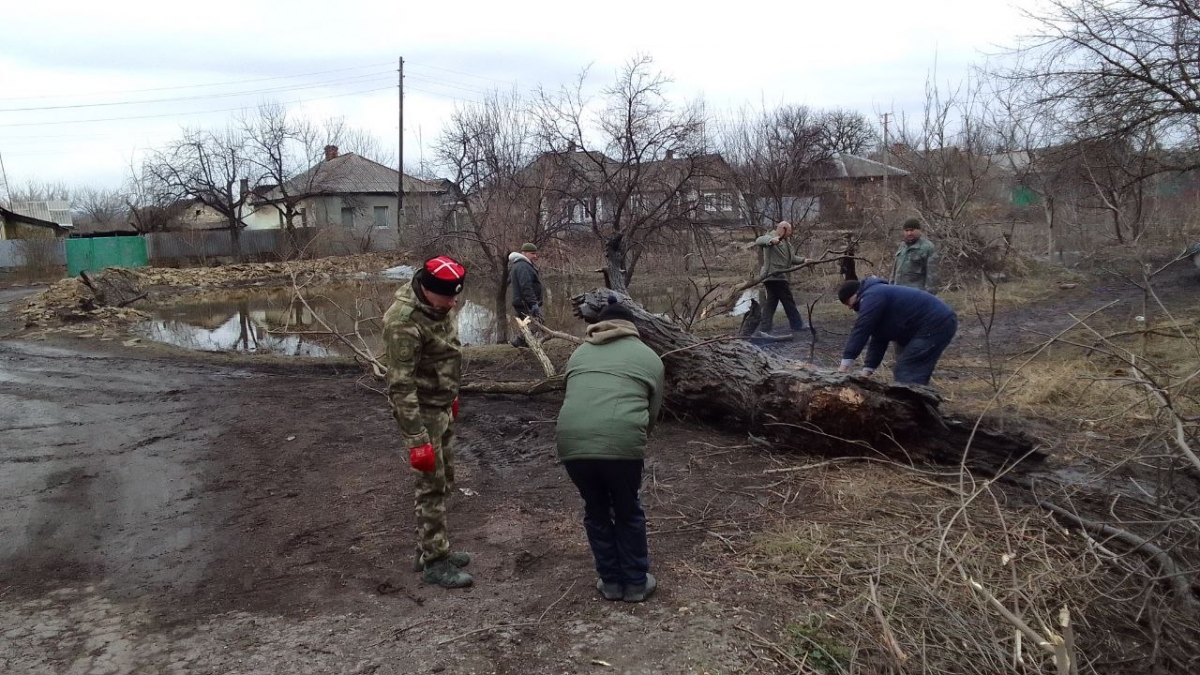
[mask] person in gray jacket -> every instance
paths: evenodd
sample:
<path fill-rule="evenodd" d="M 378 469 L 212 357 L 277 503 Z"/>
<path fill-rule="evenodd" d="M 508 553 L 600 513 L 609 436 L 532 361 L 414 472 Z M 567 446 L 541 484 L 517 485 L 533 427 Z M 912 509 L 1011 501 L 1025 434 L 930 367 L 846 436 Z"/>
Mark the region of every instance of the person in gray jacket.
<path fill-rule="evenodd" d="M 919 289 L 936 295 L 939 289 L 938 266 L 938 258 L 936 248 L 922 232 L 920 219 L 909 218 L 902 225 L 903 239 L 896 253 L 890 284 Z"/>
<path fill-rule="evenodd" d="M 531 316 L 537 323 L 545 320 L 542 312 L 543 290 L 538 271 L 534 264 L 538 258 L 538 247 L 532 243 L 524 243 L 519 252 L 512 252 L 509 256 L 509 282 L 511 293 L 511 303 L 515 314 L 520 320 Z M 510 343 L 515 347 L 526 347 L 524 338 L 518 334 Z M 536 323 L 531 329 L 536 331 Z"/>
<path fill-rule="evenodd" d="M 781 303 L 793 332 L 805 329 L 804 322 L 791 291 L 786 270 L 807 261 L 805 257 L 796 255 L 789 238 L 794 230 L 789 221 L 780 221 L 774 231 L 760 237 L 755 241 L 755 245 L 763 248 L 763 263 L 762 274 L 768 276 L 763 283 L 766 293 L 766 297 L 758 330 L 752 337 L 759 338 L 770 338 L 773 325 L 774 314 Z"/>

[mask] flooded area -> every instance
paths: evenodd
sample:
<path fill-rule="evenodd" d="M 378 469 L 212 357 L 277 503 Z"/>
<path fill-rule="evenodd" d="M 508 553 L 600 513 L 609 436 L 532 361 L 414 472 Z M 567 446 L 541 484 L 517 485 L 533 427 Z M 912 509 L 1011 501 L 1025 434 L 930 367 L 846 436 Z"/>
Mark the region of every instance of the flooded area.
<path fill-rule="evenodd" d="M 241 351 L 303 357 L 349 356 L 352 351 L 329 333 L 334 331 L 378 353 L 381 348 L 381 317 L 392 302 L 397 287 L 409 282 L 398 273 L 384 277 L 305 286 L 302 300 L 291 287 L 247 289 L 193 297 L 152 310 L 154 319 L 141 326 L 141 333 L 147 339 L 199 351 Z M 491 289 L 477 286 L 467 288 L 456 315 L 462 343 L 472 345 L 497 343 L 499 320 L 509 321 L 509 315 L 497 316 Z M 544 314 L 549 328 L 582 336 L 584 325 L 571 312 L 570 298 L 595 286 L 593 278 L 547 278 Z M 686 305 L 695 303 L 692 287 L 683 279 L 678 286 L 661 285 L 651 293 L 636 293 L 636 298 L 649 311 L 670 316 L 684 311 Z M 746 311 L 753 291 L 748 291 L 732 314 L 738 315 Z"/>

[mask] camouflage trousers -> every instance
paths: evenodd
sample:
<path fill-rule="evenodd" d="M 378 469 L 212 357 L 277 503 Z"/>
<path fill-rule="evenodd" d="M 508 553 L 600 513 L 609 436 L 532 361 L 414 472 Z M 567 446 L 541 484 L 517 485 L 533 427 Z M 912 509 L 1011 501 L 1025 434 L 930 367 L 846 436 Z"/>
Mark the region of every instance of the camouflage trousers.
<path fill-rule="evenodd" d="M 418 550 L 422 564 L 444 557 L 449 553 L 445 508 L 445 503 L 453 488 L 455 474 L 452 444 L 454 436 L 454 423 L 450 409 L 422 408 L 421 413 L 425 427 L 435 451 L 436 467 L 432 473 L 417 473 L 415 481 L 415 504 Z"/>

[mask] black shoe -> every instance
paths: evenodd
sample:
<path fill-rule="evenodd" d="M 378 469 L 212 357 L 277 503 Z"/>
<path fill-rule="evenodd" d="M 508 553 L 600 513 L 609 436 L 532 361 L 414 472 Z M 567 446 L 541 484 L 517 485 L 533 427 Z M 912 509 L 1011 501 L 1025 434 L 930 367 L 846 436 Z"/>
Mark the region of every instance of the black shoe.
<path fill-rule="evenodd" d="M 422 574 L 423 581 L 428 584 L 436 585 L 446 588 L 464 588 L 472 585 L 473 581 L 472 576 L 451 563 L 447 558 L 442 558 L 425 565 Z"/>
<path fill-rule="evenodd" d="M 657 582 L 653 575 L 648 573 L 644 584 L 633 586 L 626 586 L 624 590 L 624 594 L 622 599 L 626 602 L 635 603 L 642 602 L 651 596 L 657 588 Z"/>

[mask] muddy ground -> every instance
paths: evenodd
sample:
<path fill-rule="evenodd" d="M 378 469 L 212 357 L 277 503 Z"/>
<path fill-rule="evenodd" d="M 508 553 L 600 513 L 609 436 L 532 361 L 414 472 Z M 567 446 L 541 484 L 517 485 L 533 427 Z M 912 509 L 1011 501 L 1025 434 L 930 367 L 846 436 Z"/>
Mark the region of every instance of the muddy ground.
<path fill-rule="evenodd" d="M 746 567 L 745 546 L 778 524 L 821 521 L 847 497 L 806 474 L 763 473 L 801 460 L 767 452 L 739 437 L 669 416 L 652 441 L 644 493 L 658 594 L 645 604 L 607 603 L 598 597 L 580 520 L 581 502 L 553 455 L 553 424 L 560 398 L 466 397 L 459 423 L 460 491 L 450 503 L 451 543 L 474 554 L 475 587 L 454 592 L 428 587 L 412 571 L 411 476 L 384 398 L 362 386 L 360 372 L 331 365 L 195 355 L 158 347 L 60 338 L 30 340 L 17 337 L 0 341 L 0 673 L 146 673 L 693 673 L 798 672 L 794 662 L 776 652 L 789 621 L 820 611 L 825 594 L 777 582 Z M 1141 295 L 1122 282 L 1090 284 L 1001 317 L 992 337 L 1011 356 L 1070 322 L 1067 312 L 1122 300 L 1111 320 L 1122 322 Z M 826 364 L 835 356 L 852 317 L 829 313 L 821 321 L 815 355 Z M 1194 312 L 1200 279 L 1182 266 L 1161 290 L 1167 302 L 1187 302 Z M 982 331 L 965 320 L 957 352 L 978 349 Z M 771 349 L 811 359 L 808 345 L 794 341 Z M 17 301 L 28 290 L 0 291 L 0 305 Z M 509 365 L 532 375 L 532 365 L 515 355 Z M 942 371 L 940 378 L 971 377 L 969 373 Z"/>

